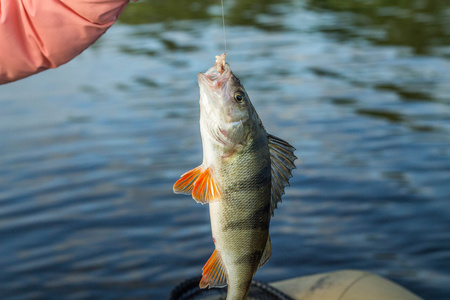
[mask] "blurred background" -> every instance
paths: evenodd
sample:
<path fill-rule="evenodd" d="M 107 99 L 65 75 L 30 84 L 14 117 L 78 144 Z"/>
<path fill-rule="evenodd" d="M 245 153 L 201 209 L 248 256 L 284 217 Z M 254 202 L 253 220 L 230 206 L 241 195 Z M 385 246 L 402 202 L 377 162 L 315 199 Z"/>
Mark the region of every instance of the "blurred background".
<path fill-rule="evenodd" d="M 450 0 L 280 0 L 225 0 L 228 61 L 245 86 L 268 132 L 287 140 L 297 148 L 298 167 L 271 224 L 272 258 L 256 275 L 255 279 L 268 282 L 299 276 L 344 269 L 366 270 L 391 279 L 427 299 L 444 299 L 450 295 L 450 53 Z M 208 207 L 197 204 L 189 196 L 173 195 L 172 186 L 180 175 L 201 164 L 202 154 L 198 121 L 199 117 L 197 73 L 208 69 L 224 49 L 220 0 L 163 1 L 150 0 L 129 5 L 118 22 L 93 46 L 64 66 L 0 87 L 0 299 L 165 299 L 172 288 L 181 281 L 201 274 L 201 269 L 214 249 L 210 229 Z"/>

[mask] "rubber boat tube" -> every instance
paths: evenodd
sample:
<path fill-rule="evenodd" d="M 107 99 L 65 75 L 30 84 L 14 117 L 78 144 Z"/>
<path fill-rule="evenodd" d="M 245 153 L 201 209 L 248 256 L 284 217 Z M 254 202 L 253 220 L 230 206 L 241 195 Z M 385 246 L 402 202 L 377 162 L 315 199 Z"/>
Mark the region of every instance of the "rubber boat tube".
<path fill-rule="evenodd" d="M 423 300 L 423 299 L 397 284 L 389 280 L 374 274 L 362 271 L 354 270 L 342 270 L 333 272 L 317 274 L 309 276 L 304 276 L 270 283 L 270 285 L 296 300 L 386 300 Z"/>

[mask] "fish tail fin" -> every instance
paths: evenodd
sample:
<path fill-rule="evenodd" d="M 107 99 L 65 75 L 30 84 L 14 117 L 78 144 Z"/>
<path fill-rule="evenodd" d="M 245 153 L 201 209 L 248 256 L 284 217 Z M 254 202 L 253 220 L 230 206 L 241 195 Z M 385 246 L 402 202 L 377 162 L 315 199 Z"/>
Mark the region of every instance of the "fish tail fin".
<path fill-rule="evenodd" d="M 225 268 L 219 253 L 215 249 L 213 253 L 204 266 L 202 270 L 203 270 L 202 274 L 202 278 L 199 284 L 200 288 L 204 289 L 209 286 L 209 288 L 214 287 L 223 287 L 227 285 L 227 278 Z"/>

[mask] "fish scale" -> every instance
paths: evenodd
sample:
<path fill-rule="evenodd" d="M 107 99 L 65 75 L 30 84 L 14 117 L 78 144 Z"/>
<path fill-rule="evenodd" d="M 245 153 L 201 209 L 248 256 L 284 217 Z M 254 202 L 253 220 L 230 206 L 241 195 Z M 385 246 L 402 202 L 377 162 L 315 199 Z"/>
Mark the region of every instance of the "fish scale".
<path fill-rule="evenodd" d="M 203 274 L 200 284 L 200 288 L 228 286 L 227 300 L 239 300 L 246 299 L 254 275 L 258 268 L 265 264 L 271 255 L 271 247 L 269 233 L 270 220 L 290 177 L 296 157 L 293 153 L 295 149 L 286 142 L 267 133 L 242 84 L 232 72 L 223 55 L 217 57 L 216 64 L 205 73 L 199 73 L 200 99 L 200 126 L 203 148 L 203 163 L 198 167 L 182 175 L 174 186 L 174 192 L 189 194 L 198 202 L 209 205 L 211 226 L 215 250 L 203 268 Z"/>
<path fill-rule="evenodd" d="M 224 254 L 222 258 L 227 270 L 227 277 L 239 279 L 238 283 L 229 283 L 241 287 L 232 291 L 235 293 L 228 295 L 232 299 L 243 299 L 246 295 L 249 286 L 260 262 L 268 239 L 270 216 L 270 167 L 269 153 L 267 143 L 258 143 L 259 149 L 252 149 L 255 143 L 250 143 L 232 163 L 224 164 L 222 170 L 224 178 L 234 178 L 223 182 L 222 186 L 224 193 L 222 200 L 210 204 L 211 225 L 217 251 Z"/>

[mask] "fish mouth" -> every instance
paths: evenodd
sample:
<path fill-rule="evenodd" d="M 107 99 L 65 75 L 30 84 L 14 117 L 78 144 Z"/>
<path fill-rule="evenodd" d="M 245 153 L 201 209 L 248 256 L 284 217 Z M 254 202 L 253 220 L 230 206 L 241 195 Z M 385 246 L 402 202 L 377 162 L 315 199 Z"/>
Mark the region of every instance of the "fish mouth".
<path fill-rule="evenodd" d="M 199 74 L 198 72 L 198 81 L 200 86 L 207 86 L 211 89 L 220 89 L 227 83 L 230 78 L 232 73 L 230 67 L 228 63 L 224 63 L 222 70 L 218 71 L 216 66 L 211 67 L 211 68 L 204 73 L 200 72 Z"/>

